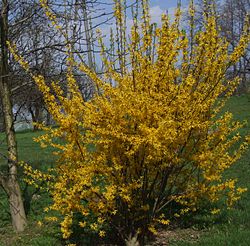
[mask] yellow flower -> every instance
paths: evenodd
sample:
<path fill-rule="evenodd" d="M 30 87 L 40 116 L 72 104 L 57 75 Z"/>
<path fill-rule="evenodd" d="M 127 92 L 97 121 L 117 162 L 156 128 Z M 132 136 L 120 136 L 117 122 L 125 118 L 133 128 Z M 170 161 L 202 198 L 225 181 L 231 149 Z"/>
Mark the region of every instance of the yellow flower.
<path fill-rule="evenodd" d="M 220 209 L 214 209 L 211 211 L 211 215 L 212 213 L 214 215 L 219 213 L 220 211 Z"/>
<path fill-rule="evenodd" d="M 40 220 L 39 222 L 38 220 L 37 225 L 41 227 L 43 224 Z"/>
<path fill-rule="evenodd" d="M 99 233 L 100 238 L 101 237 L 105 237 L 106 234 L 105 231 L 101 230 Z"/>
<path fill-rule="evenodd" d="M 86 222 L 85 221 L 83 222 L 79 222 L 79 226 L 83 228 L 86 227 Z"/>
<path fill-rule="evenodd" d="M 152 225 L 148 227 L 148 229 L 152 234 L 157 235 L 158 234 L 157 231 L 154 226 L 152 226 Z"/>

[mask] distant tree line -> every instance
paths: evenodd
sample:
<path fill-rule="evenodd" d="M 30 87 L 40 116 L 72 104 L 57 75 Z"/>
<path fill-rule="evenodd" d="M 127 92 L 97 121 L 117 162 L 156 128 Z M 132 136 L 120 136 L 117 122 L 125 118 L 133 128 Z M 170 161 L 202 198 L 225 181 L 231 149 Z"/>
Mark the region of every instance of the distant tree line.
<path fill-rule="evenodd" d="M 194 22 L 195 32 L 199 32 L 203 25 L 204 21 L 204 13 L 208 14 L 212 11 L 216 14 L 217 18 L 217 24 L 221 34 L 226 40 L 230 45 L 230 52 L 232 52 L 236 46 L 239 41 L 241 34 L 243 33 L 244 25 L 249 19 L 246 18 L 250 11 L 250 0 L 205 0 L 197 0 L 192 2 L 193 3 L 196 14 L 193 20 L 187 20 Z M 250 87 L 250 45 L 246 50 L 245 54 L 241 58 L 239 62 L 231 67 L 227 74 L 227 79 L 232 79 L 236 77 L 240 77 L 240 83 L 235 93 L 239 95 L 245 93 L 249 93 Z M 195 33 L 193 33 L 193 37 L 195 40 Z"/>

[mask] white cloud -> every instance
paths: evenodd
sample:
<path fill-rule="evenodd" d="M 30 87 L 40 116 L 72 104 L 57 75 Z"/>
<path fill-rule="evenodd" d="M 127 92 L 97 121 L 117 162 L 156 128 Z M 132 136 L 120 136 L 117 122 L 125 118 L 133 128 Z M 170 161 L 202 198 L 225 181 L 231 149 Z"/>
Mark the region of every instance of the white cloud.
<path fill-rule="evenodd" d="M 159 5 L 154 5 L 156 6 L 152 6 L 149 10 L 149 13 L 151 17 L 151 22 L 153 23 L 157 23 L 158 26 L 162 25 L 161 24 L 161 18 L 162 14 L 168 14 L 170 19 L 170 20 L 174 20 L 175 10 L 176 12 L 176 7 L 173 7 L 166 9 L 161 8 Z M 182 7 L 181 10 L 183 14 L 187 9 L 186 7 Z"/>
<path fill-rule="evenodd" d="M 176 9 L 176 7 L 171 7 L 167 9 L 162 8 L 160 5 L 154 5 L 156 6 L 151 6 L 149 9 L 149 14 L 151 18 L 151 23 L 156 23 L 160 28 L 161 24 L 161 20 L 162 16 L 164 13 L 169 15 L 170 20 L 173 20 Z M 108 24 L 110 25 L 104 25 L 100 28 L 101 32 L 104 37 L 103 39 L 105 46 L 109 47 L 109 46 L 110 40 L 109 42 L 110 36 L 110 29 L 112 28 L 115 34 L 116 31 L 114 19 Z M 133 20 L 130 16 L 126 21 L 127 32 L 126 32 L 129 37 L 131 29 L 131 28 L 133 25 Z M 182 7 L 182 12 L 184 12 L 186 11 L 186 7 Z"/>
<path fill-rule="evenodd" d="M 154 6 L 149 9 L 149 13 L 151 17 L 151 22 L 154 23 L 160 24 L 161 22 L 161 17 L 162 15 L 165 11 L 162 9 L 161 9 L 159 5 L 155 5 L 157 6 Z"/>
<path fill-rule="evenodd" d="M 172 7 L 167 9 L 167 10 L 162 8 L 158 5 L 156 5 L 149 8 L 149 12 L 151 19 L 151 23 L 155 23 L 159 26 L 161 26 L 161 20 L 162 14 L 167 13 L 170 17 L 171 20 L 173 20 L 176 7 Z M 100 28 L 102 33 L 106 38 L 106 39 L 110 37 L 110 29 L 111 27 L 114 31 L 115 29 L 115 25 L 114 21 L 109 24 L 111 25 L 105 25 Z M 127 30 L 127 34 L 130 33 L 131 28 L 133 24 L 133 20 L 130 18 L 128 18 L 126 22 Z M 181 9 L 184 10 L 184 9 L 185 8 Z"/>

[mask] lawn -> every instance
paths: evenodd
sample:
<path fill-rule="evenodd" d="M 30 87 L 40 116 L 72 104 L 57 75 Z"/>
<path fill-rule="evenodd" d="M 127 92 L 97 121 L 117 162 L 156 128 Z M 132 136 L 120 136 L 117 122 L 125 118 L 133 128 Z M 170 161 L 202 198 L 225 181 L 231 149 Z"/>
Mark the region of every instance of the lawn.
<path fill-rule="evenodd" d="M 238 178 L 239 184 L 244 187 L 248 187 L 248 192 L 244 193 L 243 197 L 232 210 L 224 209 L 220 215 L 214 216 L 207 214 L 198 214 L 192 218 L 192 223 L 187 227 L 171 230 L 162 230 L 159 235 L 156 245 L 161 245 L 169 241 L 171 245 L 229 245 L 250 245 L 249 241 L 250 235 L 250 154 L 250 149 L 231 169 L 227 171 L 226 176 L 234 177 Z M 59 227 L 51 222 L 46 222 L 40 227 L 37 222 L 43 219 L 43 208 L 51 202 L 46 192 L 39 191 L 32 197 L 28 214 L 29 225 L 27 229 L 24 233 L 19 235 L 13 232 L 10 223 L 10 218 L 7 201 L 4 192 L 0 189 L 0 246 L 16 245 L 21 246 L 27 245 L 31 246 L 46 245 L 50 246 L 65 245 L 65 242 L 61 238 Z M 38 143 L 36 143 L 31 139 L 43 133 L 42 132 L 23 132 L 17 133 L 17 138 L 19 159 L 30 163 L 33 167 L 46 168 L 54 164 L 55 160 L 52 154 L 52 149 L 41 149 Z M 236 119 L 241 121 L 247 119 L 250 123 L 250 95 L 236 97 L 232 97 L 227 104 L 225 109 L 234 113 Z M 31 198 L 32 194 L 36 191 L 31 187 L 26 187 L 22 182 L 22 189 L 26 191 L 25 195 Z M 0 153 L 4 153 L 6 149 L 4 142 L 4 135 L 0 133 Z M 250 133 L 250 124 L 241 130 L 241 134 L 245 135 Z M 92 241 L 96 239 L 88 238 L 89 242 L 83 242 L 78 245 L 97 245 Z M 5 160 L 0 155 L 0 169 L 4 170 L 4 166 Z"/>
<path fill-rule="evenodd" d="M 6 197 L 2 189 L 0 189 L 0 246 L 29 245 L 60 245 L 60 236 L 58 228 L 48 225 L 41 227 L 37 226 L 37 221 L 42 220 L 43 209 L 50 201 L 50 200 L 46 193 L 40 191 L 33 196 L 34 197 L 31 201 L 30 208 L 28 212 L 28 218 L 29 222 L 28 229 L 21 235 L 14 233 L 10 224 L 10 216 Z M 42 132 L 30 132 L 21 132 L 16 134 L 19 159 L 31 164 L 33 167 L 46 168 L 54 164 L 56 162 L 51 149 L 41 149 L 39 144 L 33 141 L 33 138 L 42 134 Z M 22 188 L 25 192 L 25 196 L 31 196 L 35 190 L 31 187 L 26 187 L 22 181 Z M 0 153 L 6 153 L 6 147 L 4 144 L 4 135 L 0 133 Z M 5 163 L 4 158 L 0 156 L 0 169 L 4 169 L 3 163 Z"/>
<path fill-rule="evenodd" d="M 244 156 L 227 171 L 226 176 L 234 177 L 238 178 L 238 182 L 241 186 L 249 188 L 247 192 L 243 194 L 242 198 L 236 205 L 234 209 L 230 210 L 225 209 L 222 214 L 214 217 L 210 215 L 202 216 L 198 216 L 193 219 L 198 221 L 193 226 L 193 235 L 194 239 L 186 236 L 182 242 L 174 240 L 171 245 L 177 245 L 182 246 L 187 245 L 208 246 L 206 245 L 220 246 L 224 245 L 231 246 L 245 246 L 250 245 L 249 238 L 250 240 L 250 149 L 248 149 Z M 235 119 L 242 121 L 247 120 L 249 124 L 239 132 L 243 135 L 250 134 L 250 95 L 246 95 L 239 97 L 232 97 L 228 102 L 225 110 L 233 112 Z M 194 236 L 196 232 L 198 235 Z"/>

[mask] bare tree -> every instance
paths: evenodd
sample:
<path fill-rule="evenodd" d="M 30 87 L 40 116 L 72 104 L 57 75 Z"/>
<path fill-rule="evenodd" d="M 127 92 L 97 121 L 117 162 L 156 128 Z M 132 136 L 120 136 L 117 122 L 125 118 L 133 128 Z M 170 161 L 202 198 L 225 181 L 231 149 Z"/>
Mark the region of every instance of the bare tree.
<path fill-rule="evenodd" d="M 241 35 L 247 20 L 248 21 L 250 20 L 245 17 L 250 13 L 250 0 L 236 0 L 238 1 L 230 0 L 225 0 L 224 4 L 223 2 L 220 18 L 221 32 L 230 44 L 232 50 L 234 49 L 239 41 Z M 238 89 L 238 93 L 246 92 L 249 86 L 250 86 L 249 82 L 250 78 L 250 47 L 249 47 L 236 65 L 234 65 L 231 71 L 230 77 L 241 76 L 241 83 Z"/>
<path fill-rule="evenodd" d="M 191 43 L 195 43 L 195 35 L 199 32 L 203 25 L 206 16 L 213 12 L 217 18 L 217 24 L 221 34 L 230 44 L 229 52 L 232 52 L 237 45 L 242 34 L 245 25 L 247 20 L 247 16 L 250 12 L 250 0 L 224 0 L 226 1 L 218 0 L 197 0 L 192 3 L 194 3 L 195 15 L 193 18 L 189 16 L 185 18 L 185 22 L 193 22 L 194 29 L 190 30 L 190 27 L 186 26 L 185 27 L 189 34 Z M 238 93 L 243 93 L 247 91 L 250 85 L 250 48 L 248 48 L 245 53 L 241 58 L 240 61 L 229 69 L 227 75 L 229 80 L 237 76 L 241 77 L 241 82 L 237 90 Z"/>

